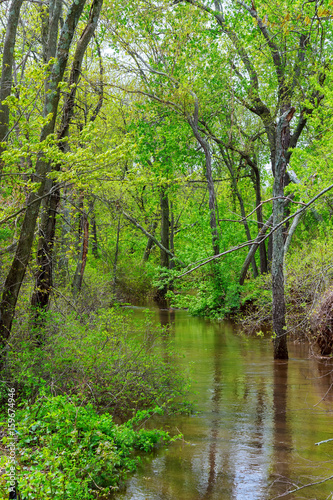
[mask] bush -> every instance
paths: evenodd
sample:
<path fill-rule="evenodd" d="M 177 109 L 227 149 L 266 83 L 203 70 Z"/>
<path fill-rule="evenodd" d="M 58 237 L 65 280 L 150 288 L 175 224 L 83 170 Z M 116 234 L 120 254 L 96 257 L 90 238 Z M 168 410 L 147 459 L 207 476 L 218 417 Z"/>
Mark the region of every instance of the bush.
<path fill-rule="evenodd" d="M 37 347 L 30 341 L 24 331 L 19 331 L 13 336 L 7 371 L 7 378 L 16 381 L 23 396 L 32 400 L 37 397 L 43 387 L 49 388 L 52 394 L 75 394 L 94 404 L 97 408 L 109 411 L 123 421 L 138 410 L 163 405 L 172 406 L 179 397 L 184 397 L 188 388 L 188 382 L 177 366 L 177 357 L 173 351 L 169 340 L 161 328 L 153 325 L 148 314 L 142 322 L 133 320 L 129 311 L 113 308 L 79 317 L 74 313 L 68 313 L 65 318 L 61 315 L 48 312 L 44 319 L 42 336 L 45 340 L 43 347 Z M 31 331 L 31 335 L 35 338 L 35 332 Z"/>
<path fill-rule="evenodd" d="M 41 396 L 35 403 L 16 412 L 18 436 L 16 451 L 18 463 L 18 490 L 24 499 L 63 500 L 75 499 L 90 500 L 105 495 L 116 489 L 119 482 L 125 478 L 127 472 L 135 469 L 140 457 L 132 455 L 134 450 L 150 451 L 159 442 L 171 441 L 168 433 L 160 430 L 148 430 L 138 427 L 152 412 L 141 412 L 125 424 L 116 425 L 108 413 L 99 415 L 91 404 L 83 405 L 78 397 L 60 396 L 51 397 Z M 4 474 L 0 481 L 1 498 L 9 498 Z M 6 465 L 6 457 L 2 457 L 2 465 Z M 157 407 L 154 412 L 162 412 Z M 6 443 L 6 435 L 2 441 Z"/>
<path fill-rule="evenodd" d="M 333 290 L 329 289 L 323 296 L 317 307 L 314 310 L 310 318 L 311 328 L 314 342 L 318 345 L 321 355 L 325 356 L 333 354 Z"/>

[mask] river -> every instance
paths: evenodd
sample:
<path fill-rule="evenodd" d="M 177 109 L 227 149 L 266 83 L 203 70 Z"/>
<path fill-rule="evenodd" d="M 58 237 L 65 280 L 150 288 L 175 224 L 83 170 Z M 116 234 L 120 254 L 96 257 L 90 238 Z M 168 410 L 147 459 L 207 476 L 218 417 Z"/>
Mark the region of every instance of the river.
<path fill-rule="evenodd" d="M 173 434 L 182 432 L 185 438 L 157 451 L 144 460 L 138 471 L 128 479 L 125 490 L 115 496 L 116 500 L 269 500 L 276 498 L 324 500 L 333 499 L 333 481 L 319 482 L 333 474 L 333 441 L 316 444 L 333 438 L 332 373 L 333 366 L 330 361 L 319 361 L 310 356 L 309 347 L 305 344 L 289 343 L 289 362 L 272 361 L 272 339 L 242 336 L 236 333 L 232 324 L 191 317 L 184 311 L 169 312 L 155 310 L 156 320 L 167 326 L 177 352 L 182 353 L 181 363 L 191 367 L 195 402 L 198 413 L 191 416 L 174 416 L 159 422 Z M 285 496 L 281 496 L 286 492 L 311 483 L 318 483 Z M 141 309 L 136 309 L 134 314 L 141 315 Z"/>

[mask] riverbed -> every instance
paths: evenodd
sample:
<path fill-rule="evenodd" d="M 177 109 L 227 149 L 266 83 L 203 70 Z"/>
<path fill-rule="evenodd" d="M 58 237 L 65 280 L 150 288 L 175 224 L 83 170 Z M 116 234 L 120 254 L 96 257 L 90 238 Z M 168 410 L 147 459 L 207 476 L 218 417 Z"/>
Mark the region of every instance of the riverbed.
<path fill-rule="evenodd" d="M 192 396 L 197 411 L 194 415 L 170 417 L 159 422 L 173 434 L 183 433 L 184 438 L 164 448 L 160 448 L 143 460 L 139 470 L 128 479 L 125 490 L 115 496 L 116 500 L 270 500 L 277 498 L 325 500 L 333 498 L 333 482 L 324 480 L 333 475 L 333 440 L 333 411 L 331 385 L 333 381 L 331 361 L 319 360 L 312 357 L 308 344 L 289 342 L 289 362 L 273 361 L 271 338 L 241 336 L 232 323 L 211 321 L 192 317 L 185 311 L 154 310 L 155 321 L 164 325 L 175 344 L 175 351 L 181 354 L 180 363 L 191 369 L 192 385 Z M 136 307 L 134 314 L 140 316 L 144 312 Z M 284 496 L 289 490 L 298 490 Z"/>

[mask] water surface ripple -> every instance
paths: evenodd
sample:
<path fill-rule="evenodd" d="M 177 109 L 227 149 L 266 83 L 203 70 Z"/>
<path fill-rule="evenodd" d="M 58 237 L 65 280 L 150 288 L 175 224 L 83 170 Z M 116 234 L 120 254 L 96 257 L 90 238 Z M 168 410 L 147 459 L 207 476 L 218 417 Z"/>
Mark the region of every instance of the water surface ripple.
<path fill-rule="evenodd" d="M 333 438 L 332 417 L 332 395 L 329 389 L 333 380 L 331 363 L 310 358 L 308 347 L 303 344 L 289 343 L 290 357 L 288 362 L 273 362 L 271 340 L 256 337 L 246 338 L 236 334 L 231 324 L 214 322 L 189 316 L 186 312 L 156 311 L 156 320 L 169 327 L 169 335 L 173 337 L 177 352 L 185 354 L 181 362 L 192 367 L 193 386 L 198 414 L 190 417 L 176 416 L 163 421 L 163 425 L 173 433 L 183 432 L 184 440 L 158 450 L 148 458 L 144 458 L 142 466 L 127 482 L 126 490 L 115 495 L 117 500 L 269 500 L 276 498 L 325 500 L 333 498 L 333 485 L 331 481 L 308 487 L 286 496 L 280 496 L 287 491 L 311 483 L 316 483 L 333 474 L 333 441 L 317 445 L 316 443 Z M 143 314 L 139 309 L 134 314 Z"/>

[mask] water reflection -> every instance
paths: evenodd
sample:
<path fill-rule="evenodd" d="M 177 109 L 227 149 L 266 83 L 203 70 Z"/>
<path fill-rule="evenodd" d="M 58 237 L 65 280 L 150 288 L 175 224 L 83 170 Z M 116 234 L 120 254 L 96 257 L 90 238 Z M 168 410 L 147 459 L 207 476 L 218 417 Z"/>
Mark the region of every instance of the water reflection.
<path fill-rule="evenodd" d="M 220 345 L 223 338 L 219 335 L 214 335 L 214 342 L 215 346 L 213 356 L 213 390 L 211 402 L 212 419 L 210 427 L 210 431 L 208 459 L 208 476 L 206 488 L 204 493 L 197 498 L 204 500 L 212 499 L 212 494 L 217 483 L 217 479 L 219 474 L 219 469 L 226 467 L 227 469 L 228 454 L 226 454 L 221 465 L 218 455 L 218 444 L 219 430 L 222 424 L 222 417 L 220 409 L 222 390 L 222 369 L 221 356 L 222 350 Z"/>
<path fill-rule="evenodd" d="M 235 335 L 231 325 L 213 323 L 202 319 L 192 318 L 184 312 L 164 310 L 156 312 L 156 321 L 166 327 L 167 337 L 172 332 L 177 352 L 185 354 L 184 364 L 193 363 L 193 377 L 199 414 L 191 417 L 181 416 L 172 417 L 162 423 L 173 432 L 181 431 L 184 435 L 184 442 L 176 442 L 167 449 L 157 450 L 139 471 L 128 482 L 126 491 L 116 495 L 117 500 L 264 500 L 275 498 L 288 490 L 290 485 L 305 484 L 313 480 L 314 468 L 316 478 L 332 475 L 332 459 L 333 443 L 315 447 L 316 442 L 332 437 L 331 394 L 327 395 L 326 400 L 318 405 L 320 399 L 328 390 L 332 381 L 332 373 L 328 365 L 306 357 L 306 347 L 290 346 L 291 359 L 287 362 L 273 362 L 271 339 L 245 338 Z M 287 495 L 288 500 L 301 498 L 323 500 L 330 496 L 330 483 L 302 490 L 302 495 Z"/>
<path fill-rule="evenodd" d="M 274 413 L 273 417 L 274 427 L 274 471 L 273 475 L 274 479 L 272 491 L 280 492 L 287 491 L 289 489 L 289 478 L 290 474 L 288 458 L 292 450 L 292 441 L 291 428 L 288 421 L 287 396 L 288 390 L 288 372 L 289 362 L 281 361 L 273 361 L 273 409 Z"/>

